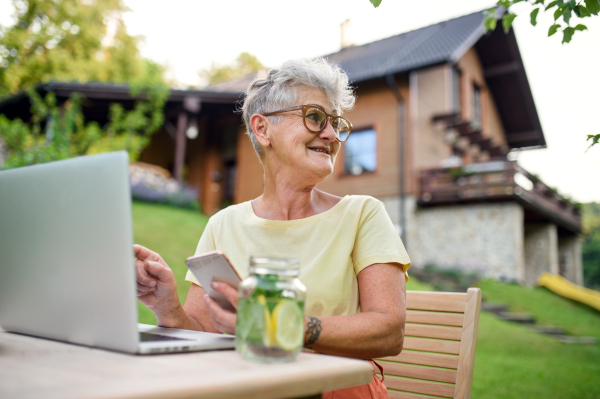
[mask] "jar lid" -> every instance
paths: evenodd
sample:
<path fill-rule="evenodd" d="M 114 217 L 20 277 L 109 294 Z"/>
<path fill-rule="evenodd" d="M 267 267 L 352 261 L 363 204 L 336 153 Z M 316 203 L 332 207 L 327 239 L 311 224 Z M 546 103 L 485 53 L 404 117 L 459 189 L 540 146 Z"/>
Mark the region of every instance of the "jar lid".
<path fill-rule="evenodd" d="M 273 275 L 295 277 L 299 275 L 299 260 L 292 258 L 283 258 L 261 257 L 252 256 L 250 259 L 250 272 L 259 275 Z"/>

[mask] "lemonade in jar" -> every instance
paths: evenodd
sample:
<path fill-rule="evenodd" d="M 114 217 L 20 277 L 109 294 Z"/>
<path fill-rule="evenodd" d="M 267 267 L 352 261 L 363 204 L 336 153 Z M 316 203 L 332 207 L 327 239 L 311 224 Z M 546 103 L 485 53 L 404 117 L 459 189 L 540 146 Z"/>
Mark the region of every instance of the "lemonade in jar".
<path fill-rule="evenodd" d="M 306 288 L 298 279 L 299 271 L 299 262 L 294 259 L 284 259 L 261 257 L 251 257 L 250 262 L 250 275 L 240 285 L 237 311 L 236 334 L 236 350 L 244 357 L 250 360 L 270 362 L 284 362 L 293 360 L 302 348 L 304 339 L 304 307 Z"/>

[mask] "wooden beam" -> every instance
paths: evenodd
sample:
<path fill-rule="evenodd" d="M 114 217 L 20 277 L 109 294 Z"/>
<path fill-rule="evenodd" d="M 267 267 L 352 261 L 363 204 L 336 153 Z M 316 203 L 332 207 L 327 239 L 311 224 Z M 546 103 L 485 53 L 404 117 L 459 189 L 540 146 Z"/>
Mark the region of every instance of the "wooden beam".
<path fill-rule="evenodd" d="M 512 142 L 520 142 L 534 140 L 538 140 L 543 136 L 541 130 L 532 130 L 530 131 L 512 132 L 508 132 L 505 134 L 507 141 Z"/>
<path fill-rule="evenodd" d="M 175 177 L 178 181 L 182 181 L 183 176 L 182 175 L 185 158 L 186 136 L 187 121 L 188 119 L 187 112 L 181 111 L 178 116 L 177 129 L 176 143 L 174 173 Z"/>
<path fill-rule="evenodd" d="M 458 120 L 458 113 L 451 113 L 447 114 L 442 114 L 434 115 L 432 118 L 433 122 L 446 122 L 447 124 L 451 124 Z"/>
<path fill-rule="evenodd" d="M 484 76 L 486 79 L 503 75 L 516 72 L 521 69 L 521 65 L 518 61 L 515 61 L 502 64 L 498 64 L 484 69 Z"/>

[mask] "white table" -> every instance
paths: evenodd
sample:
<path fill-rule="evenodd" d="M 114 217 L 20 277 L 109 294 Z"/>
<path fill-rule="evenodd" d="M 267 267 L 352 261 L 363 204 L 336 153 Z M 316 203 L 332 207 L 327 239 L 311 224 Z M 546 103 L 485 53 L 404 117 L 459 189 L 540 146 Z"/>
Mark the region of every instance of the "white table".
<path fill-rule="evenodd" d="M 372 377 L 372 369 L 368 362 L 359 360 L 305 353 L 301 353 L 294 362 L 282 364 L 265 364 L 246 361 L 234 351 L 219 351 L 137 356 L 67 344 L 59 342 L 0 331 L 0 398 L 38 399 L 53 398 L 67 399 L 106 398 L 235 398 L 254 399 L 314 397 L 324 391 L 368 383 Z"/>

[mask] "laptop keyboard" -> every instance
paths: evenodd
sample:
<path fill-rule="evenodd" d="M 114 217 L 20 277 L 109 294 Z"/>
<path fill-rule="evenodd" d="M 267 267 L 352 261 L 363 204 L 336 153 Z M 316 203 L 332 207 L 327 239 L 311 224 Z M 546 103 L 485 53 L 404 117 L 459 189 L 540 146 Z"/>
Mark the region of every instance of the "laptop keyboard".
<path fill-rule="evenodd" d="M 169 336 L 151 333 L 144 332 L 140 332 L 140 341 L 142 342 L 155 341 L 190 341 L 189 339 L 173 337 Z"/>

